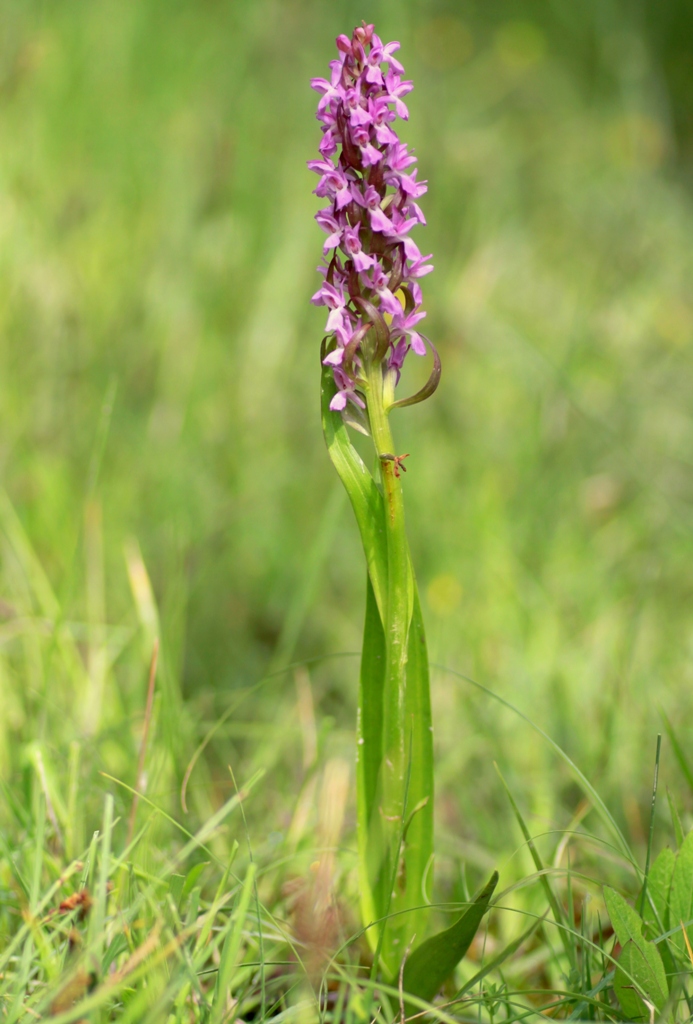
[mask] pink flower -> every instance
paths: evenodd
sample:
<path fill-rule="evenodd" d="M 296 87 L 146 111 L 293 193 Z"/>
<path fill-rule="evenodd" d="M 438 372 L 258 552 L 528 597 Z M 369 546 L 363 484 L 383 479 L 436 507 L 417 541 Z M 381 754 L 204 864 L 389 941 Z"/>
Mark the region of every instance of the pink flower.
<path fill-rule="evenodd" d="M 330 81 L 320 78 L 315 78 L 311 80 L 311 88 L 315 89 L 323 94 L 318 106 L 318 116 L 322 113 L 329 104 L 337 102 L 343 99 L 344 94 L 344 90 L 340 83 L 342 68 L 340 61 L 334 61 L 330 64 L 332 71 Z"/>
<path fill-rule="evenodd" d="M 364 254 L 361 248 L 361 243 L 359 238 L 360 224 L 355 227 L 346 227 L 343 232 L 342 237 L 342 247 L 347 254 L 351 257 L 356 271 L 360 272 L 366 270 L 375 264 L 375 257 Z"/>
<path fill-rule="evenodd" d="M 337 247 L 340 243 L 343 226 L 328 210 L 320 210 L 314 217 L 323 230 L 327 232 L 329 236 L 325 242 L 323 248 L 324 253 Z"/>
<path fill-rule="evenodd" d="M 385 87 L 389 103 L 394 102 L 397 115 L 403 119 L 408 120 L 409 114 L 408 109 L 402 100 L 401 97 L 412 91 L 414 87 L 412 81 L 406 81 L 402 82 L 399 74 L 390 70 L 385 77 Z"/>
<path fill-rule="evenodd" d="M 408 111 L 403 99 L 413 88 L 412 82 L 403 80 L 403 67 L 394 55 L 401 45 L 397 42 L 383 44 L 371 25 L 364 24 L 354 30 L 351 39 L 342 34 L 337 40 L 338 58 L 330 63 L 330 79 L 314 78 L 310 84 L 320 95 L 316 117 L 322 124 L 321 159 L 309 161 L 308 166 L 321 176 L 314 193 L 328 201 L 328 206 L 316 214 L 316 220 L 327 236 L 323 248 L 326 263 L 318 268 L 325 280 L 311 301 L 328 309 L 325 331 L 333 339 L 323 363 L 332 368 L 337 390 L 330 407 L 343 411 L 349 402 L 363 408 L 365 404 L 359 389 L 357 368 L 362 365 L 361 344 L 373 345 L 375 322 L 374 308 L 383 315 L 389 341 L 384 361 L 397 378 L 409 349 L 422 356 L 427 344 L 415 328 L 426 315 L 421 308 L 422 296 L 418 280 L 433 270 L 410 235 L 412 230 L 426 219 L 416 200 L 427 192 L 427 182 L 417 180 L 416 159 L 392 127 L 397 117 L 408 119 Z M 377 319 L 378 329 L 382 338 L 383 320 Z"/>
<path fill-rule="evenodd" d="M 350 184 L 344 170 L 340 166 L 335 167 L 329 160 L 315 160 L 308 163 L 309 168 L 321 174 L 321 178 L 314 192 L 318 196 L 322 198 L 328 197 L 335 200 L 336 208 L 339 212 L 350 200 Z"/>

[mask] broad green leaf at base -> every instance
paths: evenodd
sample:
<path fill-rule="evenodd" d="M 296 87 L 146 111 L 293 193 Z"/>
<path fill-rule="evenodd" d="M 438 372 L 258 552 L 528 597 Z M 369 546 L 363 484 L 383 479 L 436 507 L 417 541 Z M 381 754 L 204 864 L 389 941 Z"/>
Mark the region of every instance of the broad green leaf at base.
<path fill-rule="evenodd" d="M 637 945 L 634 940 L 629 940 L 623 948 L 618 961 L 614 978 L 614 989 L 622 1009 L 631 1022 L 646 1022 L 652 1019 L 652 1006 L 659 1016 L 668 996 L 662 963 L 656 948 L 651 942 L 645 947 Z"/>
<path fill-rule="evenodd" d="M 383 917 L 390 881 L 383 878 L 378 793 L 380 768 L 382 760 L 382 708 L 385 660 L 385 639 L 370 576 L 367 576 L 366 608 L 360 677 L 357 730 L 357 751 L 356 766 L 360 898 L 363 924 L 367 925 Z M 366 933 L 373 952 L 377 948 L 380 931 L 380 926 L 367 929 Z"/>
<path fill-rule="evenodd" d="M 605 887 L 604 897 L 609 916 L 617 938 L 623 948 L 618 963 L 614 980 L 614 989 L 625 1013 L 634 1021 L 649 1020 L 650 1016 L 645 1000 L 661 1012 L 668 998 L 668 985 L 664 967 L 658 948 L 643 936 L 643 922 L 637 913 L 615 890 Z"/>
<path fill-rule="evenodd" d="M 449 928 L 430 938 L 416 949 L 406 961 L 403 973 L 403 988 L 406 993 L 431 1001 L 466 953 L 488 908 L 489 903 L 498 881 L 498 873 L 494 872 L 489 881 L 458 921 Z"/>
<path fill-rule="evenodd" d="M 684 925 L 689 942 L 693 945 L 693 924 L 690 923 L 693 918 L 693 830 L 686 837 L 677 854 L 672 876 L 670 894 L 670 928 Z M 688 960 L 687 947 L 683 931 L 679 930 L 672 935 L 671 940 L 672 944 L 684 960 Z"/>

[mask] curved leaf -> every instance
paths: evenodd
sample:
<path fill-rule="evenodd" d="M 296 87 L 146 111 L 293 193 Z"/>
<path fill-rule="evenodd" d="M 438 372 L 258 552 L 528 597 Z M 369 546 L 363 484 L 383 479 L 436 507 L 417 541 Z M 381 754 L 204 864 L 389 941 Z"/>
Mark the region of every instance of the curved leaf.
<path fill-rule="evenodd" d="M 433 355 L 434 365 L 427 381 L 421 389 L 411 396 L 394 401 L 390 408 L 401 408 L 420 403 L 433 395 L 439 384 L 442 370 L 440 358 L 437 350 L 429 338 L 423 335 L 421 336 L 429 346 Z"/>
<path fill-rule="evenodd" d="M 403 973 L 403 988 L 405 992 L 430 1002 L 467 952 L 482 920 L 498 881 L 498 873 L 494 872 L 489 881 L 462 916 L 449 928 L 430 938 L 416 949 L 406 961 Z"/>
<path fill-rule="evenodd" d="M 330 409 L 329 405 L 336 392 L 332 370 L 323 365 L 321 383 L 322 417 L 323 432 L 330 457 L 345 488 L 354 511 L 368 565 L 368 569 L 381 619 L 384 615 L 387 590 L 387 551 L 385 534 L 383 497 L 374 480 L 351 442 L 341 414 Z"/>

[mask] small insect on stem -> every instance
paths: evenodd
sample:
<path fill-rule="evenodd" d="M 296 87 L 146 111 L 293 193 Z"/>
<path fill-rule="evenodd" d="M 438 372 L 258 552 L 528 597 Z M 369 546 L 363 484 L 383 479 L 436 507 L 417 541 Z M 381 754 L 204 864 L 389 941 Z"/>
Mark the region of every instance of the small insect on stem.
<path fill-rule="evenodd" d="M 394 473 L 396 478 L 400 478 L 400 470 L 406 472 L 407 467 L 403 465 L 403 460 L 409 457 L 409 453 L 398 456 L 388 453 L 384 453 L 380 455 L 381 461 L 390 461 L 394 463 Z"/>

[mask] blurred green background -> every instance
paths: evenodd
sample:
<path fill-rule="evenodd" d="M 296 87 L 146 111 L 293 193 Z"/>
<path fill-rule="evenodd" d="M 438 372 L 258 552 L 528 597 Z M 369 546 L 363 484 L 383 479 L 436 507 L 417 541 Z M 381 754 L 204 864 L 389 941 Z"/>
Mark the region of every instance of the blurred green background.
<path fill-rule="evenodd" d="M 246 688 L 290 662 L 359 650 L 365 572 L 357 532 L 322 444 L 318 407 L 318 353 L 324 314 L 310 305 L 323 236 L 313 221 L 315 177 L 304 167 L 320 140 L 309 77 L 325 74 L 336 36 L 366 17 L 385 39 L 401 39 L 401 57 L 416 86 L 402 135 L 416 149 L 429 189 L 419 243 L 437 267 L 424 283 L 428 330 L 443 356 L 443 382 L 434 400 L 393 417 L 399 450 L 411 452 L 406 480 L 408 523 L 434 661 L 479 679 L 530 714 L 581 765 L 636 843 L 643 840 L 660 706 L 689 744 L 692 703 L 693 268 L 691 7 L 681 0 L 655 5 L 625 0 L 365 1 L 328 0 L 3 0 L 0 51 L 0 463 L 2 475 L 0 610 L 0 766 L 18 786 L 40 743 L 61 763 L 78 739 L 94 766 L 133 782 L 151 639 L 161 623 L 163 666 L 157 709 L 159 799 L 174 793 L 198 741 Z M 536 823 L 565 825 L 580 799 L 570 777 L 526 725 L 458 678 L 435 671 L 440 847 L 483 867 L 507 847 L 505 802 L 491 764 L 497 759 Z M 202 810 L 230 788 L 226 764 L 275 763 L 286 768 L 267 793 L 260 834 L 286 830 L 301 776 L 296 683 L 286 672 L 251 694 L 210 743 L 190 786 Z M 351 754 L 357 663 L 353 657 L 322 660 L 309 667 L 324 754 Z M 690 809 L 667 747 L 664 777 Z"/>

